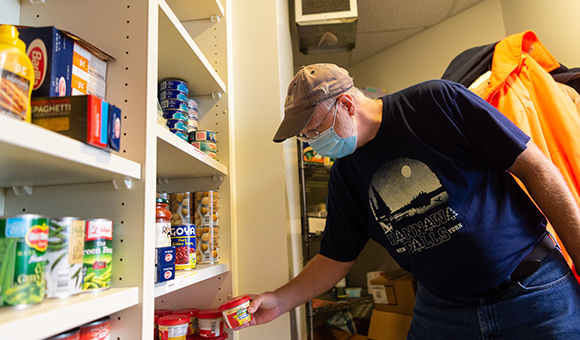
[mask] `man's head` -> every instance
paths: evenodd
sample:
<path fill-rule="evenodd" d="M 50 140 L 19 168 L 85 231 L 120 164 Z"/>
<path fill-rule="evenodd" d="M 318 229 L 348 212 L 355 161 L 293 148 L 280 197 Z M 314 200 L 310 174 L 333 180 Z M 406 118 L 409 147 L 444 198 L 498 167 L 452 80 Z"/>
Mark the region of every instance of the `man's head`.
<path fill-rule="evenodd" d="M 289 86 L 287 95 L 284 106 L 285 112 L 285 116 L 274 137 L 274 142 L 281 142 L 300 133 L 311 119 L 318 104 L 330 98 L 333 98 L 345 92 L 353 87 L 353 82 L 347 71 L 333 64 L 314 64 L 307 66 L 303 66 L 295 76 Z"/>

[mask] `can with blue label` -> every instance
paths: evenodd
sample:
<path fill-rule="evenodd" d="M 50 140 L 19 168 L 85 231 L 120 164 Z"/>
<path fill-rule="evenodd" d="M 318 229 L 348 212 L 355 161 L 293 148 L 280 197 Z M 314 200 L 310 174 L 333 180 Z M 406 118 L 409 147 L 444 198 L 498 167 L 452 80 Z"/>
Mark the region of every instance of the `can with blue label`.
<path fill-rule="evenodd" d="M 165 90 L 159 93 L 159 99 L 160 101 L 174 99 L 180 100 L 186 102 L 188 101 L 188 93 L 183 91 L 177 90 Z"/>
<path fill-rule="evenodd" d="M 177 109 L 186 112 L 188 112 L 188 107 L 187 102 L 181 100 L 173 99 L 168 99 L 161 101 L 160 104 L 163 110 L 170 109 Z"/>
<path fill-rule="evenodd" d="M 188 122 L 187 120 L 173 119 L 167 119 L 166 125 L 171 129 L 177 129 L 185 131 L 189 130 L 188 129 Z"/>
<path fill-rule="evenodd" d="M 187 130 L 177 129 L 169 129 L 170 131 L 171 132 L 177 136 L 181 139 L 185 141 L 188 141 L 188 134 Z"/>
<path fill-rule="evenodd" d="M 175 246 L 175 270 L 190 270 L 196 268 L 196 226 L 193 224 L 182 224 L 180 225 L 172 225 L 172 234 L 171 232 L 172 245 Z"/>
<path fill-rule="evenodd" d="M 162 80 L 159 85 L 159 92 L 161 92 L 165 90 L 177 90 L 189 93 L 187 81 L 186 83 L 184 80 L 178 79 L 165 79 L 167 80 Z"/>
<path fill-rule="evenodd" d="M 188 120 L 188 115 L 187 111 L 183 111 L 178 109 L 167 109 L 163 110 L 163 118 L 168 119 L 173 119 Z"/>

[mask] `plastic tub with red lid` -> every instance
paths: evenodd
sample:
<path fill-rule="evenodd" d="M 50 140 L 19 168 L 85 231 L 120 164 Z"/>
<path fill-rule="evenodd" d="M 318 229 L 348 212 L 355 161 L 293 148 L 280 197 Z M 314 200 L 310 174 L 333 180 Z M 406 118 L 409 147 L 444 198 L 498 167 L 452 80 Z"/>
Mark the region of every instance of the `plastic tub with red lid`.
<path fill-rule="evenodd" d="M 176 310 L 172 313 L 177 314 L 185 314 L 189 316 L 190 317 L 190 321 L 188 327 L 188 331 L 187 335 L 188 339 L 190 337 L 198 331 L 198 326 L 197 315 L 200 310 L 196 308 L 186 308 L 182 309 Z"/>
<path fill-rule="evenodd" d="M 156 309 L 154 312 L 154 314 L 159 316 L 162 317 L 164 316 L 173 314 L 173 311 L 170 309 Z"/>
<path fill-rule="evenodd" d="M 204 340 L 208 339 L 208 338 L 201 337 L 200 334 L 195 334 L 191 337 L 188 337 L 187 340 Z M 224 332 L 223 334 L 214 338 L 209 338 L 209 339 L 210 340 L 224 340 L 228 338 L 228 334 Z"/>
<path fill-rule="evenodd" d="M 180 340 L 185 339 L 188 329 L 190 319 L 189 315 L 185 314 L 171 314 L 159 318 L 158 322 L 159 338 L 161 340 Z"/>
<path fill-rule="evenodd" d="M 198 312 L 197 317 L 198 320 L 199 334 L 201 338 L 214 338 L 224 334 L 224 322 L 222 312 L 218 309 L 206 309 Z"/>
<path fill-rule="evenodd" d="M 252 314 L 248 313 L 248 309 L 250 305 L 250 295 L 243 295 L 230 300 L 221 305 L 219 309 L 222 313 L 225 321 L 228 327 L 233 329 L 241 326 L 251 321 L 252 319 Z"/>

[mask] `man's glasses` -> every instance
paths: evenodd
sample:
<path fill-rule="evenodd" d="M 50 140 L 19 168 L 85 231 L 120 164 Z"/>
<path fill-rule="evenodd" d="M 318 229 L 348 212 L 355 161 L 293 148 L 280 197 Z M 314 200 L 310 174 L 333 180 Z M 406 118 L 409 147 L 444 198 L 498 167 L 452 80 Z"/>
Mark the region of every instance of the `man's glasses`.
<path fill-rule="evenodd" d="M 314 129 L 310 130 L 305 133 L 301 133 L 297 135 L 296 134 L 296 138 L 302 142 L 306 142 L 307 143 L 314 140 L 318 139 L 320 136 L 320 132 L 319 134 L 318 130 L 326 119 L 332 110 L 338 102 L 338 97 L 328 112 L 324 117 L 320 124 Z M 337 108 L 338 110 L 338 105 Z M 334 126 L 334 121 L 333 124 Z"/>

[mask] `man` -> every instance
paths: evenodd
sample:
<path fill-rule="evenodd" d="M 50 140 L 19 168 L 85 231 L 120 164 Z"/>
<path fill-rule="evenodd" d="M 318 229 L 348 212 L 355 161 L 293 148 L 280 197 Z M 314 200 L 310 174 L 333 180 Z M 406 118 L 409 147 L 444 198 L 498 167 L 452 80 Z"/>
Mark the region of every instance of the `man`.
<path fill-rule="evenodd" d="M 251 325 L 263 324 L 328 290 L 346 275 L 370 237 L 384 246 L 401 267 L 413 273 L 418 282 L 417 301 L 408 339 L 580 339 L 580 288 L 558 249 L 546 233 L 545 226 L 547 217 L 564 242 L 578 269 L 580 264 L 580 211 L 560 174 L 523 132 L 490 105 L 458 84 L 441 80 L 424 82 L 377 100 L 366 98 L 355 88 L 347 71 L 331 64 L 317 64 L 301 68 L 290 84 L 285 104 L 285 116 L 274 138 L 277 143 L 294 136 L 309 143 L 317 153 L 336 158 L 329 180 L 328 215 L 320 251 L 296 278 L 277 290 L 254 296 L 249 312 L 255 314 Z M 520 188 L 512 174 L 522 181 L 542 212 L 536 206 Z"/>

